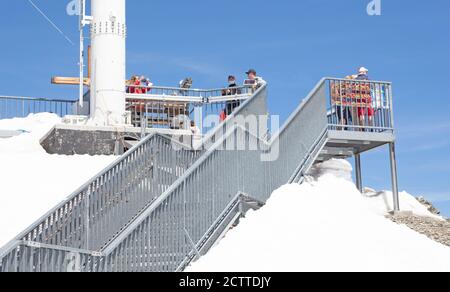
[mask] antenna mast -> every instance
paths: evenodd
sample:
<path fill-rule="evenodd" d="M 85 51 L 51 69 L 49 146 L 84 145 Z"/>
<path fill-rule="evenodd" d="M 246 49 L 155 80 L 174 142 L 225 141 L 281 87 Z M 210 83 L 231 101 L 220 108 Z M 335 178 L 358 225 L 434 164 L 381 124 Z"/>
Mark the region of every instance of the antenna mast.
<path fill-rule="evenodd" d="M 79 0 L 79 20 L 80 42 L 80 52 L 79 71 L 80 69 L 79 76 L 80 81 L 79 86 L 79 101 L 80 107 L 83 107 L 84 99 L 84 28 L 85 26 L 90 24 L 92 19 L 92 17 L 86 16 L 86 0 Z"/>

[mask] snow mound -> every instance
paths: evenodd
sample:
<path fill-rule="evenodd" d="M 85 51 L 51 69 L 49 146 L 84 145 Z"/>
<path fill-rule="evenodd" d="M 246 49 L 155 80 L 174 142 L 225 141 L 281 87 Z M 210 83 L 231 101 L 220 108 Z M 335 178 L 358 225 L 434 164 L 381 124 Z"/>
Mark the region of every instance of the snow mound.
<path fill-rule="evenodd" d="M 437 243 L 413 231 L 406 226 L 398 225 L 385 218 L 386 212 L 391 209 L 389 193 L 372 197 L 362 195 L 348 178 L 348 173 L 342 177 L 345 172 L 349 172 L 349 163 L 335 160 L 323 165 L 329 172 L 319 165 L 317 180 L 299 185 L 286 185 L 275 191 L 265 207 L 258 211 L 248 213 L 237 228 L 231 230 L 223 240 L 204 257 L 190 267 L 189 272 L 280 272 L 325 271 L 450 271 L 450 248 Z M 402 208 L 428 216 L 433 216 L 411 196 L 404 192 L 401 196 Z"/>
<path fill-rule="evenodd" d="M 309 174 L 316 178 L 322 176 L 326 174 L 330 174 L 348 181 L 352 181 L 352 173 L 353 169 L 351 164 L 347 160 L 332 159 L 316 165 L 311 168 Z"/>
<path fill-rule="evenodd" d="M 0 129 L 25 132 L 18 136 L 6 139 L 0 139 L 0 244 L 0 248 L 69 195 L 89 179 L 113 161 L 117 157 L 111 156 L 64 156 L 47 154 L 40 144 L 40 140 L 53 126 L 62 120 L 54 114 L 43 113 L 28 116 L 27 118 L 22 118 L 6 120 L 0 120 Z"/>

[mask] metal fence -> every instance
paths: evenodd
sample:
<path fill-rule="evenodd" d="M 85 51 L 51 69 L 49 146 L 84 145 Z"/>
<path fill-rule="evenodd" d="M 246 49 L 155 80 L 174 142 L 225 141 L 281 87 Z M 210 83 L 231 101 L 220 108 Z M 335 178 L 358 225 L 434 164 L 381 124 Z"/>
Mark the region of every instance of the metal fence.
<path fill-rule="evenodd" d="M 204 90 L 200 89 L 185 89 L 165 87 L 151 87 L 133 86 L 132 93 L 127 93 L 127 109 L 131 114 L 131 123 L 136 127 L 186 129 L 190 129 L 190 121 L 194 121 L 199 130 L 204 134 L 212 130 L 254 93 L 252 87 L 239 87 L 215 89 Z"/>
<path fill-rule="evenodd" d="M 365 81 L 342 79 L 330 79 L 327 80 L 329 121 L 332 129 L 337 130 L 342 129 L 354 131 L 364 131 L 381 132 L 393 129 L 392 94 L 391 83 L 375 81 Z"/>
<path fill-rule="evenodd" d="M 76 113 L 77 109 L 77 101 L 73 100 L 65 100 L 41 98 L 21 97 L 0 96 L 0 119 L 19 118 L 26 117 L 30 114 L 42 113 L 45 112 L 57 114 L 58 116 L 62 117 L 66 115 L 71 115 Z"/>
<path fill-rule="evenodd" d="M 127 96 L 137 96 L 141 95 L 146 96 L 152 96 L 159 99 L 162 99 L 170 97 L 177 97 L 182 100 L 195 101 L 211 100 L 223 97 L 229 95 L 251 95 L 254 91 L 253 87 L 248 86 L 232 87 L 227 88 L 205 89 L 186 89 L 173 87 L 147 86 L 136 86 L 132 85 L 133 90 L 131 91 L 127 88 Z"/>

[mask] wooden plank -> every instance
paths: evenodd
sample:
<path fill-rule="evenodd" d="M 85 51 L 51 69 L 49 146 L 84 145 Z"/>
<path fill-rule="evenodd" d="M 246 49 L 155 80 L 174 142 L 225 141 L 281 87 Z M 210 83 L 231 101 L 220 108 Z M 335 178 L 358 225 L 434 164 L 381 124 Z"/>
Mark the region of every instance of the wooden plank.
<path fill-rule="evenodd" d="M 51 82 L 52 84 L 65 85 L 79 85 L 80 81 L 80 78 L 72 77 L 52 77 Z M 86 86 L 90 86 L 90 82 L 91 82 L 90 78 L 84 78 L 84 85 Z"/>

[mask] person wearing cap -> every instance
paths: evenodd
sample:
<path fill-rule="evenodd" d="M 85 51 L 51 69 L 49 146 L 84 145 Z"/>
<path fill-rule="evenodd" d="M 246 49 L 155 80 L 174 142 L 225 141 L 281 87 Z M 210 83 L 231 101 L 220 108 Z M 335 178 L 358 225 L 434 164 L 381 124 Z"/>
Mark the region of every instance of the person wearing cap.
<path fill-rule="evenodd" d="M 256 90 L 258 89 L 266 84 L 266 81 L 262 78 L 258 76 L 256 70 L 252 69 L 251 69 L 246 72 L 246 73 L 248 77 L 246 81 L 245 79 L 244 85 L 246 86 L 250 86 L 254 89 L 252 90 Z"/>
<path fill-rule="evenodd" d="M 370 84 L 362 83 L 358 85 L 359 87 L 360 94 L 357 99 L 357 103 L 365 105 L 357 108 L 357 112 L 360 126 L 366 125 L 366 118 L 369 126 L 373 126 L 373 118 L 375 114 L 375 111 L 372 105 L 372 99 L 370 87 Z M 370 79 L 368 75 L 369 70 L 364 67 L 360 67 L 358 71 L 358 75 L 355 80 L 369 81 Z M 363 89 L 366 88 L 368 89 Z"/>

